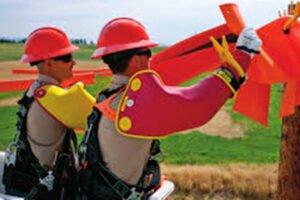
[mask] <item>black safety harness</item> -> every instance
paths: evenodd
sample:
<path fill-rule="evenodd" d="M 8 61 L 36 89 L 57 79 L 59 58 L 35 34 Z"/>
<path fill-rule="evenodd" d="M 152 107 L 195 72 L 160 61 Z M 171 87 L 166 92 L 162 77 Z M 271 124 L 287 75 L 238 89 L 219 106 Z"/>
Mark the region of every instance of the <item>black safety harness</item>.
<path fill-rule="evenodd" d="M 67 128 L 61 151 L 57 154 L 54 167 L 52 169 L 41 166 L 38 160 L 34 155 L 31 149 L 27 136 L 26 120 L 29 109 L 34 100 L 32 96 L 28 97 L 26 93 L 18 103 L 20 107 L 19 111 L 17 113 L 17 132 L 12 143 L 10 143 L 6 150 L 3 180 L 7 194 L 24 197 L 27 199 L 74 199 L 77 186 L 77 180 L 75 164 L 75 160 L 76 136 L 73 130 Z"/>
<path fill-rule="evenodd" d="M 97 135 L 98 125 L 100 121 L 102 114 L 97 108 L 94 108 L 92 113 L 88 119 L 88 128 L 83 139 L 83 140 L 79 146 L 79 158 L 80 168 L 79 173 L 80 191 L 83 195 L 82 199 L 86 199 L 91 200 L 91 199 L 104 200 L 110 199 L 117 200 L 135 200 L 146 199 L 153 190 L 153 189 L 157 187 L 160 181 L 160 171 L 158 163 L 154 159 L 160 152 L 159 143 L 158 139 L 153 141 L 151 149 L 151 155 L 145 170 L 137 185 L 130 185 L 125 182 L 112 173 L 106 166 L 101 153 L 101 150 Z M 113 90 L 109 90 L 107 89 L 99 93 L 97 100 L 98 103 L 103 101 L 112 95 L 124 89 L 123 87 Z M 150 183 L 147 183 L 147 179 L 151 178 Z"/>

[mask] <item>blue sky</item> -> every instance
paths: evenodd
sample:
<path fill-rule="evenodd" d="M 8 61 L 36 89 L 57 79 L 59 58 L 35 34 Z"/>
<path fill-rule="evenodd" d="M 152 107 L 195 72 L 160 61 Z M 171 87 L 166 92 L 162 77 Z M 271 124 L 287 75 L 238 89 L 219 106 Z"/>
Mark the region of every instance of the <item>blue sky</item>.
<path fill-rule="evenodd" d="M 161 44 L 172 44 L 187 37 L 215 26 L 224 23 L 221 13 L 219 10 L 218 5 L 231 2 L 238 4 L 241 12 L 248 26 L 258 28 L 268 22 L 278 17 L 278 10 L 284 9 L 291 0 L 234 0 L 230 1 L 218 0 L 212 0 L 208 1 L 200 0 L 105 0 L 8 0 L 0 0 L 0 36 L 13 37 L 25 37 L 33 30 L 42 26 L 54 26 L 59 27 L 66 31 L 69 36 L 73 38 L 85 38 L 96 41 L 99 33 L 104 24 L 113 18 L 123 16 L 132 17 L 143 23 L 146 27 L 150 35 L 152 40 L 156 41 Z"/>

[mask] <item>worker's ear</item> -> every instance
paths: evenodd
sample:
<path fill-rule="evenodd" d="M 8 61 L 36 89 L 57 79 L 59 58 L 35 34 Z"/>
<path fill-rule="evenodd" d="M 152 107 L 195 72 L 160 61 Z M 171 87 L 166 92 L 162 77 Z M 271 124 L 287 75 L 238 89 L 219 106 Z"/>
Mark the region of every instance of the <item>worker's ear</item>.
<path fill-rule="evenodd" d="M 55 71 L 55 67 L 54 63 L 55 61 L 51 59 L 47 59 L 45 60 L 44 60 L 42 64 L 43 66 L 43 73 L 50 75 Z"/>
<path fill-rule="evenodd" d="M 136 55 L 133 55 L 129 63 L 129 67 L 131 65 L 135 66 L 139 64 L 140 60 L 140 56 Z"/>
<path fill-rule="evenodd" d="M 47 59 L 43 61 L 43 63 L 44 67 L 51 66 L 51 59 Z"/>
<path fill-rule="evenodd" d="M 129 61 L 128 66 L 124 73 L 124 75 L 131 76 L 137 71 L 139 64 L 139 57 L 135 55 L 133 55 Z"/>

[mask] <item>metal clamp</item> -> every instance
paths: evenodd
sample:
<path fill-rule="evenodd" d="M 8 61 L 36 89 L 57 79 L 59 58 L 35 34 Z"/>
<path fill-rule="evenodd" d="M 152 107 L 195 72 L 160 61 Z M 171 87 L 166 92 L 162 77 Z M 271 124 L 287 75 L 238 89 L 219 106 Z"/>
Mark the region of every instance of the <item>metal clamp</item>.
<path fill-rule="evenodd" d="M 51 191 L 53 189 L 54 179 L 55 179 L 53 175 L 51 174 L 54 173 L 50 170 L 49 172 L 48 170 L 48 175 L 43 178 L 41 178 L 39 179 L 40 183 L 41 184 L 46 186 L 48 191 Z"/>
<path fill-rule="evenodd" d="M 12 142 L 12 144 L 11 142 L 7 148 L 6 147 L 5 154 L 5 163 L 7 166 L 12 165 L 14 166 L 16 162 L 17 146 L 18 145 L 14 142 Z"/>
<path fill-rule="evenodd" d="M 129 196 L 125 199 L 123 200 L 138 200 L 142 199 L 142 198 L 144 194 L 144 192 L 137 192 L 135 187 L 133 187 L 132 189 L 131 187 L 131 192 Z"/>

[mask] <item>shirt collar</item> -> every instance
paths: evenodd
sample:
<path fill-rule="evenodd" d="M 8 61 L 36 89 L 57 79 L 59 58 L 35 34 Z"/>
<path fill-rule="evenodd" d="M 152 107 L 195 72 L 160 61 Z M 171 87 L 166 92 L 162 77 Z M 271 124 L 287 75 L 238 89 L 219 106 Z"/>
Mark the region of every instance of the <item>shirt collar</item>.
<path fill-rule="evenodd" d="M 111 90 L 112 90 L 116 89 L 122 86 L 127 84 L 129 81 L 129 77 L 121 74 L 114 74 L 112 78 L 111 84 L 109 88 Z"/>
<path fill-rule="evenodd" d="M 58 81 L 51 77 L 43 74 L 39 74 L 37 80 L 31 85 L 26 94 L 28 97 L 32 97 L 33 96 L 36 89 L 40 87 L 44 84 L 46 84 L 59 85 L 60 83 Z"/>
<path fill-rule="evenodd" d="M 59 85 L 60 83 L 58 81 L 51 77 L 43 74 L 39 74 L 37 80 L 38 81 L 46 84 L 50 84 Z"/>

